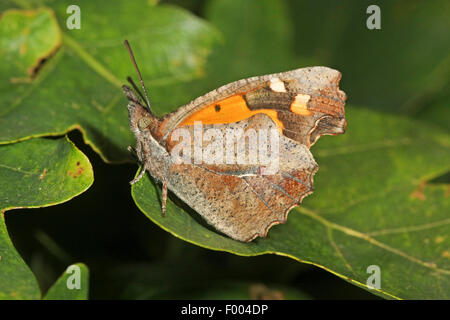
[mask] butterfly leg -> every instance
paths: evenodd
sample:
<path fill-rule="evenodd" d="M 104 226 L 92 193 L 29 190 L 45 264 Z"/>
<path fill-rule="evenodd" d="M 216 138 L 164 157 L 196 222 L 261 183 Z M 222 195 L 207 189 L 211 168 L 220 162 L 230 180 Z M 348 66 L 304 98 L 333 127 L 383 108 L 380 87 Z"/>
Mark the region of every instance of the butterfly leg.
<path fill-rule="evenodd" d="M 141 180 L 147 170 L 147 162 L 145 162 L 143 167 L 140 173 L 136 178 L 131 181 L 130 182 L 131 186 L 132 185 L 136 183 L 140 180 Z"/>
<path fill-rule="evenodd" d="M 149 167 L 150 165 L 150 163 L 149 159 L 144 159 L 143 165 L 142 169 L 140 173 L 136 178 L 131 181 L 130 182 L 131 186 L 132 185 L 136 183 L 140 180 L 141 180 L 144 175 Z"/>
<path fill-rule="evenodd" d="M 162 184 L 162 214 L 164 218 L 166 213 L 166 209 L 167 191 L 167 183 L 165 178 L 164 177 Z"/>
<path fill-rule="evenodd" d="M 129 182 L 132 185 L 142 179 L 142 178 L 147 170 L 148 169 L 150 168 L 150 164 L 149 153 L 143 152 L 145 149 L 143 151 L 143 148 L 142 143 L 138 143 L 135 151 L 137 156 L 143 165 L 143 167 L 140 173 L 136 178 Z"/>

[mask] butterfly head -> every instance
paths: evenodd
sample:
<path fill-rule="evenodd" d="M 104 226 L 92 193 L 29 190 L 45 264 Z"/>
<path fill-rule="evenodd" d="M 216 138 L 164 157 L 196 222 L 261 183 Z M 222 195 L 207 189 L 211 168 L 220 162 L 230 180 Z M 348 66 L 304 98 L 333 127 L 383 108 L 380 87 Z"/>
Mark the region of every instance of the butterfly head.
<path fill-rule="evenodd" d="M 144 106 L 140 100 L 130 87 L 124 85 L 122 88 L 127 97 L 129 101 L 127 106 L 129 115 L 130 127 L 135 135 L 139 135 L 143 132 L 147 130 L 151 130 L 159 121 L 153 114 L 149 112 L 148 108 Z"/>
<path fill-rule="evenodd" d="M 128 51 L 133 64 L 140 81 L 144 94 L 144 96 L 140 93 L 136 86 L 130 77 L 128 77 L 128 81 L 132 84 L 135 89 L 140 95 L 141 97 L 145 98 L 145 103 L 142 103 L 141 101 L 131 88 L 125 85 L 124 84 L 122 88 L 126 95 L 129 101 L 128 107 L 129 113 L 130 125 L 131 129 L 138 139 L 139 141 L 139 135 L 147 130 L 151 133 L 157 128 L 159 121 L 157 117 L 152 114 L 151 110 L 149 97 L 146 89 L 140 72 L 135 60 L 133 53 L 129 44 L 127 40 L 125 40 L 124 43 Z"/>

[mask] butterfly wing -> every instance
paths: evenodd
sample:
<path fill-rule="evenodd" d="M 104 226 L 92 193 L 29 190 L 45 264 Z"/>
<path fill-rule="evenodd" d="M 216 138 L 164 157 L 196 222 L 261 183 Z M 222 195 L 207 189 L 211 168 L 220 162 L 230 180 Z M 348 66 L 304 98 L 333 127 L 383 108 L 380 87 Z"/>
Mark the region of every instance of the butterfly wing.
<path fill-rule="evenodd" d="M 191 161 L 171 161 L 165 174 L 168 188 L 203 217 L 207 222 L 226 235 L 241 241 L 250 241 L 259 236 L 264 238 L 271 226 L 285 222 L 290 209 L 300 204 L 303 198 L 313 191 L 313 177 L 318 167 L 309 149 L 321 135 L 328 134 L 335 135 L 345 132 L 346 120 L 344 116 L 345 94 L 338 87 L 341 76 L 338 71 L 324 67 L 313 67 L 237 81 L 219 88 L 195 100 L 174 112 L 162 118 L 155 137 L 166 149 L 170 155 L 178 145 L 173 138 L 178 129 L 188 130 L 190 137 L 194 137 L 195 121 L 202 121 L 202 135 L 209 129 L 215 129 L 218 134 L 216 138 L 212 137 L 201 148 L 202 152 L 210 151 L 220 135 L 225 136 L 228 129 L 253 129 L 257 131 L 262 129 L 275 128 L 279 138 L 277 171 L 269 174 L 265 174 L 263 165 L 249 161 L 245 163 L 224 164 L 224 161 L 195 161 L 195 150 L 184 151 L 184 156 Z M 240 136 L 235 142 L 235 156 L 239 154 L 237 147 L 241 141 L 245 142 L 249 138 Z M 246 160 L 250 158 L 252 148 L 247 148 Z"/>
<path fill-rule="evenodd" d="M 212 123 L 231 123 L 246 119 L 257 113 L 263 113 L 269 116 L 277 125 L 285 136 L 309 147 L 315 143 L 320 136 L 341 134 L 345 132 L 346 122 L 344 108 L 346 97 L 345 93 L 339 89 L 340 73 L 336 70 L 325 67 L 309 67 L 286 72 L 245 79 L 228 84 L 200 97 L 162 118 L 160 127 L 157 135 L 160 141 L 165 141 L 175 128 L 191 124 L 195 121 L 201 121 L 205 124 Z"/>
<path fill-rule="evenodd" d="M 211 124 L 202 126 L 202 136 L 213 130 L 215 136 L 203 144 L 202 152 L 210 151 L 203 159 L 196 164 L 194 150 L 182 150 L 190 153 L 190 161 L 173 161 L 177 144 L 169 143 L 169 151 L 172 155 L 172 161 L 166 176 L 168 187 L 182 200 L 196 211 L 210 224 L 220 231 L 234 239 L 242 241 L 250 241 L 257 237 L 265 237 L 269 228 L 274 225 L 285 222 L 290 209 L 300 204 L 303 198 L 313 191 L 313 176 L 318 167 L 309 150 L 306 146 L 286 137 L 280 133 L 275 122 L 266 114 L 256 114 L 248 119 L 232 124 Z M 268 140 L 273 143 L 275 134 L 279 139 L 277 144 L 267 143 L 267 154 L 276 155 L 276 167 L 268 174 L 268 169 L 274 163 L 266 162 L 266 166 L 258 162 L 251 163 L 250 159 L 257 143 L 251 143 L 248 135 L 238 135 L 234 141 L 232 152 L 235 161 L 224 163 L 211 161 L 211 146 L 215 147 L 214 159 L 222 151 L 222 160 L 225 161 L 227 150 L 219 148 L 225 140 L 229 132 L 244 132 L 267 132 Z M 237 163 L 238 154 L 242 156 L 237 147 L 240 144 L 245 146 L 243 162 Z M 188 125 L 178 130 L 188 130 L 190 137 L 194 137 L 194 125 Z M 190 145 L 195 145 L 192 140 Z"/>

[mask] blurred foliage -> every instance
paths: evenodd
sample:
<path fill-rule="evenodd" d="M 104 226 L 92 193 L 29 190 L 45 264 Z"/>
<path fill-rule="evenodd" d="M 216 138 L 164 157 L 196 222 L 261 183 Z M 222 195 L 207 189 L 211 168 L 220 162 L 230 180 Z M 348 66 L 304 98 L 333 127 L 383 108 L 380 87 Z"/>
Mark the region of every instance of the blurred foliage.
<path fill-rule="evenodd" d="M 204 249 L 184 242 L 161 230 L 140 213 L 130 196 L 128 182 L 134 174 L 136 165 L 107 166 L 84 142 L 88 143 L 107 160 L 123 160 L 128 158 L 124 148 L 133 139 L 127 130 L 126 103 L 118 86 L 129 75 L 136 77 L 120 41 L 129 37 L 157 113 L 163 114 L 218 86 L 240 78 L 313 65 L 327 65 L 343 72 L 341 87 L 349 96 L 349 111 L 355 104 L 379 111 L 415 118 L 423 124 L 401 120 L 402 124 L 408 123 L 414 137 L 436 137 L 447 149 L 450 114 L 450 19 L 450 5 L 446 0 L 372 2 L 356 0 L 334 1 L 298 1 L 177 0 L 161 2 L 175 5 L 153 11 L 154 1 L 143 1 L 138 5 L 123 1 L 107 6 L 85 1 L 81 6 L 99 18 L 94 20 L 83 17 L 86 30 L 65 30 L 66 1 L 5 1 L 0 4 L 0 9 L 47 6 L 55 10 L 57 23 L 63 32 L 62 47 L 40 67 L 38 76 L 50 74 L 44 82 L 47 90 L 29 90 L 27 81 L 1 81 L 1 140 L 5 143 L 30 137 L 63 133 L 78 127 L 84 133 L 72 132 L 68 136 L 89 158 L 95 170 L 96 182 L 87 192 L 65 204 L 37 210 L 16 210 L 5 215 L 8 232 L 20 254 L 36 276 L 42 292 L 46 292 L 68 265 L 76 261 L 84 261 L 91 271 L 90 298 L 252 298 L 249 288 L 256 286 L 272 292 L 281 291 L 284 298 L 373 298 L 371 294 L 350 285 L 325 271 L 279 256 L 240 257 Z M 399 202 L 402 213 L 415 212 L 415 218 L 448 205 L 448 176 L 439 170 L 414 172 L 412 164 L 402 175 L 407 178 L 409 171 L 413 185 L 442 173 L 440 178 L 432 180 L 439 185 L 417 190 L 427 197 L 442 197 L 431 206 L 418 202 L 420 209 L 402 208 L 401 200 L 392 199 L 394 208 Z M 428 167 L 435 166 L 445 167 L 446 153 L 425 144 L 416 146 L 412 158 Z M 109 105 L 113 112 L 103 118 L 74 110 L 69 114 L 61 107 L 54 116 L 56 121 L 46 121 L 41 111 L 59 106 L 74 106 L 73 101 L 86 109 Z M 382 30 L 368 30 L 365 25 L 368 4 L 377 4 L 381 7 Z M 448 227 L 441 239 L 431 229 L 419 239 L 439 242 L 425 259 L 429 260 L 449 242 Z M 316 146 L 320 168 L 317 184 L 327 173 L 322 169 L 332 168 L 320 154 L 320 146 L 332 146 L 333 137 Z M 377 131 L 369 134 L 384 139 L 392 132 L 390 126 L 384 127 L 383 121 L 392 118 L 380 116 L 378 126 L 366 128 Z M 4 117 L 12 102 L 26 94 L 17 111 L 23 123 L 15 123 L 16 117 Z M 2 66 L 26 71 L 19 77 L 26 78 L 30 66 L 24 57 L 25 64 Z M 176 53 L 170 50 L 177 38 L 182 42 L 187 33 L 189 38 Z M 417 245 L 409 234 L 400 234 L 396 241 Z M 401 158 L 410 156 L 410 152 L 400 145 L 395 152 Z M 105 67 L 80 69 L 94 60 Z M 359 121 L 365 121 L 364 112 L 349 113 Z M 173 28 L 160 28 L 167 18 L 175 24 Z M 443 255 L 438 266 L 448 265 L 448 256 Z M 108 16 L 115 16 L 113 28 L 109 28 Z M 201 56 L 201 60 L 189 59 L 189 52 Z M 373 120 L 373 114 L 368 111 L 367 118 Z M 332 162 L 348 161 L 338 157 Z M 72 91 L 75 83 L 81 91 Z M 50 104 L 42 97 L 51 97 Z M 180 27 L 184 23 L 193 28 Z M 0 51 L 5 58 L 3 44 Z M 101 80 L 106 75 L 111 81 Z M 375 172 L 370 177 L 377 180 Z"/>

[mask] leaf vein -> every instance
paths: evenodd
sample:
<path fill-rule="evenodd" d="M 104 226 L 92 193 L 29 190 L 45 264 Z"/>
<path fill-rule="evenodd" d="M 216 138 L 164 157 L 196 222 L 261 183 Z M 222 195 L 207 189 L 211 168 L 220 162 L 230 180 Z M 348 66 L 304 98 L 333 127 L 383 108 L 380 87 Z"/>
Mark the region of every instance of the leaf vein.
<path fill-rule="evenodd" d="M 333 229 L 328 226 L 327 227 L 327 233 L 329 241 L 332 246 L 335 250 L 337 254 L 343 261 L 345 265 L 354 276 L 356 276 L 356 275 L 353 269 L 350 264 L 345 257 L 340 249 L 337 245 L 332 236 Z"/>
<path fill-rule="evenodd" d="M 300 212 L 320 222 L 326 226 L 330 228 L 338 230 L 346 234 L 366 241 L 373 245 L 374 245 L 392 253 L 400 256 L 410 261 L 435 271 L 437 274 L 441 273 L 446 275 L 450 275 L 450 270 L 446 269 L 438 268 L 435 263 L 426 262 L 419 259 L 415 257 L 411 256 L 404 252 L 398 249 L 392 247 L 382 242 L 375 239 L 368 235 L 353 229 L 343 226 L 339 225 L 328 220 L 324 218 L 312 210 L 308 209 L 303 206 L 299 207 Z"/>
<path fill-rule="evenodd" d="M 404 227 L 385 229 L 378 230 L 366 233 L 366 235 L 371 236 L 375 236 L 389 234 L 403 233 L 408 232 L 412 232 L 424 230 L 433 228 L 445 225 L 450 223 L 450 218 L 442 220 L 436 221 L 430 223 L 419 225 Z"/>
<path fill-rule="evenodd" d="M 11 171 L 18 172 L 25 174 L 33 175 L 37 175 L 39 173 L 34 172 L 30 172 L 30 171 L 23 170 L 20 168 L 16 168 L 1 164 L 0 163 L 0 167 L 11 170 Z"/>

